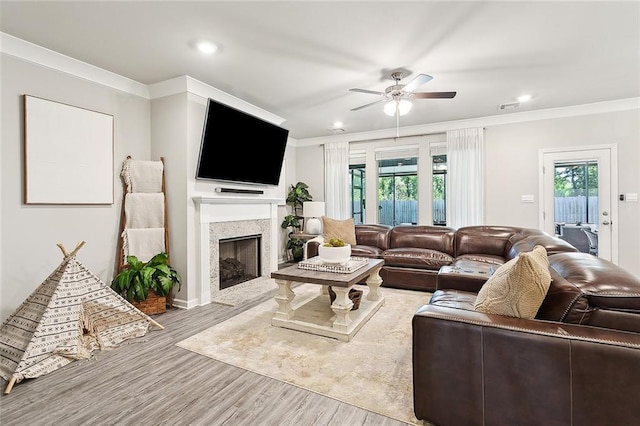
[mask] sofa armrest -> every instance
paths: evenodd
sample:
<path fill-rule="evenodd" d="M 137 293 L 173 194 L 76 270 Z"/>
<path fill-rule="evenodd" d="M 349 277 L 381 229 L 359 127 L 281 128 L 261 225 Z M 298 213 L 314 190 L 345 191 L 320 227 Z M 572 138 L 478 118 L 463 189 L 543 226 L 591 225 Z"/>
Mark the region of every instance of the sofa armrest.
<path fill-rule="evenodd" d="M 640 385 L 640 334 L 578 325 L 515 318 L 431 305 L 425 305 L 416 312 L 412 320 L 413 340 L 413 363 L 414 409 L 417 418 L 443 426 L 451 425 L 600 424 L 628 424 L 637 421 L 640 412 L 636 400 Z"/>
<path fill-rule="evenodd" d="M 304 255 L 303 257 L 305 260 L 318 255 L 318 246 L 323 243 L 324 243 L 324 239 L 322 235 L 318 235 L 318 236 L 306 241 L 304 247 Z"/>

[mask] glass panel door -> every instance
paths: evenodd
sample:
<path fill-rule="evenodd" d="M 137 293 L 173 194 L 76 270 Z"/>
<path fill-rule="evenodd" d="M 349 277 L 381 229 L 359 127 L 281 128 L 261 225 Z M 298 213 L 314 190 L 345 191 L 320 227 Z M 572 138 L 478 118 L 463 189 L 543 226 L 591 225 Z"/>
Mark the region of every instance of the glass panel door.
<path fill-rule="evenodd" d="M 614 185 L 615 173 L 612 173 L 611 159 L 615 157 L 615 147 L 599 147 L 597 148 L 581 148 L 543 152 L 542 159 L 543 180 L 541 220 L 543 230 L 550 234 L 555 234 L 575 245 L 581 251 L 595 253 L 602 258 L 617 262 L 617 208 L 614 198 L 616 185 Z M 585 231 L 593 231 L 597 236 L 597 247 L 593 247 Z"/>

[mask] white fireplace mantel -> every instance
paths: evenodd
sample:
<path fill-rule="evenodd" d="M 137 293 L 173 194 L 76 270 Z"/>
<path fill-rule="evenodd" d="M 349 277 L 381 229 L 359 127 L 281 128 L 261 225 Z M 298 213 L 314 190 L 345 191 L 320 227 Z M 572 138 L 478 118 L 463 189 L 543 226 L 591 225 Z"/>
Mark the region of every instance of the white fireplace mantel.
<path fill-rule="evenodd" d="M 278 205 L 283 203 L 283 199 L 241 196 L 232 197 L 203 195 L 193 197 L 200 227 L 199 236 L 199 286 L 199 305 L 211 303 L 210 237 L 209 233 L 210 223 L 218 223 L 270 219 L 270 254 L 269 261 L 270 271 L 277 271 L 278 255 Z"/>
<path fill-rule="evenodd" d="M 275 204 L 277 205 L 283 203 L 283 199 L 273 198 L 251 197 L 236 197 L 214 196 L 207 196 L 203 195 L 193 197 L 194 202 L 197 204 Z"/>

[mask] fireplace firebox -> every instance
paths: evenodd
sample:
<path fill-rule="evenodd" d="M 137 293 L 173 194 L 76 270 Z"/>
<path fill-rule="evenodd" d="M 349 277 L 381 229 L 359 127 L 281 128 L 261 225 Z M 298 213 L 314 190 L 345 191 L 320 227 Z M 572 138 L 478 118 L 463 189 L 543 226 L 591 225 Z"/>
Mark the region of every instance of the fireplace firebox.
<path fill-rule="evenodd" d="M 220 290 L 228 288 L 259 277 L 261 273 L 261 234 L 221 239 L 219 241 L 219 268 Z"/>

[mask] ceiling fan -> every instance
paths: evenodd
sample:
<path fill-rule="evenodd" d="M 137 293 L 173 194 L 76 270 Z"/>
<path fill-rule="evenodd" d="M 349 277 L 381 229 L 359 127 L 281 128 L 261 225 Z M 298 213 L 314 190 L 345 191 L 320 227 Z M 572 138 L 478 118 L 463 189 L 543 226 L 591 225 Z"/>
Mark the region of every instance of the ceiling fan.
<path fill-rule="evenodd" d="M 409 99 L 449 99 L 455 97 L 456 92 L 416 92 L 414 91 L 434 78 L 425 74 L 419 74 L 407 84 L 399 84 L 404 75 L 403 72 L 397 71 L 390 75 L 395 80 L 395 84 L 388 87 L 382 92 L 355 88 L 349 89 L 350 91 L 381 96 L 381 98 L 373 102 L 351 109 L 351 111 L 357 111 L 382 102 L 387 102 L 384 109 L 387 114 L 391 116 L 403 115 L 409 112 L 412 105 Z"/>

